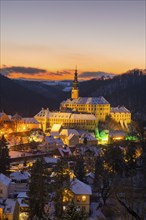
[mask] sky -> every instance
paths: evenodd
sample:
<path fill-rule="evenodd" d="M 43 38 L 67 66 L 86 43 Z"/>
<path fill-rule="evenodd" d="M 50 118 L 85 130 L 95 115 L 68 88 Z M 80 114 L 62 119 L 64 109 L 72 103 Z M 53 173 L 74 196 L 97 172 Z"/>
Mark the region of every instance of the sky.
<path fill-rule="evenodd" d="M 146 68 L 145 63 L 146 58 L 145 49 L 146 34 L 145 13 L 145 1 L 141 0 L 112 0 L 94 1 L 88 0 L 74 1 L 67 1 L 57 0 L 59 1 L 41 0 L 1 0 L 1 52 L 1 59 L 0 64 L 1 68 L 1 72 L 9 77 L 14 78 L 45 79 L 71 79 L 76 65 L 77 65 L 79 74 L 85 75 L 94 73 L 101 71 L 118 74 L 134 68 L 138 68 L 142 69 Z"/>

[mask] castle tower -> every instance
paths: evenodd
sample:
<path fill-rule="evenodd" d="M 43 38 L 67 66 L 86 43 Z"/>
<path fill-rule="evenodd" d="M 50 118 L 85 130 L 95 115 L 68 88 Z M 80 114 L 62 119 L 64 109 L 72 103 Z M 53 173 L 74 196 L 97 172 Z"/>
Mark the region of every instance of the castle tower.
<path fill-rule="evenodd" d="M 74 76 L 74 80 L 72 85 L 71 98 L 73 99 L 77 99 L 79 97 L 79 93 L 78 82 L 78 78 L 77 67 L 75 70 Z"/>

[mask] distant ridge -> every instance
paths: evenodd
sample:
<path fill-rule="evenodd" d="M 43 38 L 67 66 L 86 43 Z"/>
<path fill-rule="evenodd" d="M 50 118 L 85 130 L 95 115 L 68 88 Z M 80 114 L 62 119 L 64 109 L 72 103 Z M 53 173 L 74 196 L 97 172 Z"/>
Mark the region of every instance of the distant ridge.
<path fill-rule="evenodd" d="M 1 100 L 0 107 L 0 111 L 3 110 L 7 113 L 13 114 L 17 112 L 25 116 L 32 116 L 36 114 L 43 107 L 48 107 L 49 109 L 58 110 L 61 101 L 70 98 L 70 92 L 64 91 L 66 87 L 65 87 L 64 83 L 57 85 L 52 86 L 46 84 L 42 82 L 18 80 L 12 80 L 0 75 L 1 86 L 0 90 Z M 106 79 L 106 80 L 102 78 L 98 79 L 94 79 L 80 82 L 79 86 L 80 90 L 80 96 L 103 96 L 110 102 L 113 107 L 120 105 L 126 106 L 132 113 L 135 118 L 139 118 L 146 121 L 146 70 L 134 69 L 120 75 L 116 75 L 112 78 Z"/>

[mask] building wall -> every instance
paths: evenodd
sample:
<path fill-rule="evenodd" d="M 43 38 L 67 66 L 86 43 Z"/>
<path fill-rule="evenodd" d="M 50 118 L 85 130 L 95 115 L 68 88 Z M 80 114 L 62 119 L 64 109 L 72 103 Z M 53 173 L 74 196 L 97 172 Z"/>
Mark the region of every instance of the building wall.
<path fill-rule="evenodd" d="M 88 214 L 89 214 L 90 208 L 90 195 L 74 195 L 74 201 L 78 207 L 79 206 L 81 208 L 83 208 L 87 213 Z M 86 196 L 86 200 L 85 198 Z"/>
<path fill-rule="evenodd" d="M 110 104 L 70 104 L 65 103 L 61 104 L 61 109 L 70 109 L 75 110 L 82 113 L 90 113 L 95 114 L 95 115 L 99 121 L 105 121 L 106 117 L 106 116 L 110 114 Z"/>
<path fill-rule="evenodd" d="M 56 124 L 60 124 L 58 123 L 62 124 L 63 127 L 70 128 L 80 129 L 89 130 L 93 130 L 95 129 L 97 125 L 97 121 L 93 120 L 85 120 L 79 119 L 81 120 L 71 119 L 67 119 L 61 118 L 63 119 L 57 118 L 49 118 L 47 121 L 47 127 L 52 128 L 53 125 Z"/>
<path fill-rule="evenodd" d="M 72 89 L 71 98 L 74 99 L 78 98 L 79 96 L 79 90 L 77 89 Z"/>
<path fill-rule="evenodd" d="M 44 118 L 39 117 L 35 117 L 38 122 L 40 122 L 42 124 L 42 128 L 44 132 L 47 128 L 51 129 L 54 124 L 60 124 L 65 128 L 73 128 L 87 130 L 95 130 L 95 129 L 97 126 L 98 121 L 96 120 L 88 120 L 88 117 L 87 120 L 81 118 L 81 119 L 62 118 L 58 117 L 50 117 L 46 119 Z"/>
<path fill-rule="evenodd" d="M 130 113 L 126 112 L 127 113 L 123 112 L 111 112 L 110 115 L 112 118 L 113 119 L 117 122 L 124 121 L 128 124 L 131 123 L 131 113 L 129 112 Z"/>
<path fill-rule="evenodd" d="M 4 199 L 8 197 L 8 186 L 4 185 L 5 184 L 0 183 L 0 198 L 3 198 Z"/>

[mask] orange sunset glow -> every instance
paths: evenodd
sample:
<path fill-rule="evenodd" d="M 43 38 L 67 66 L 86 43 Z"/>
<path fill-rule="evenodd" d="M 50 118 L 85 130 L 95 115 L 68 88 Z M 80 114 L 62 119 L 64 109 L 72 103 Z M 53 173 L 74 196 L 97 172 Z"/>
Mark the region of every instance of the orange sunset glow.
<path fill-rule="evenodd" d="M 69 2 L 59 1 L 61 2 L 43 1 L 4 1 L 1 3 L 2 9 L 1 24 L 1 60 L 0 64 L 1 70 L 7 77 L 38 80 L 57 80 L 72 79 L 75 66 L 77 64 L 79 74 L 86 72 L 96 72 L 100 71 L 109 73 L 120 74 L 134 68 L 145 69 L 145 10 L 143 1 L 103 1 L 91 1 L 79 2 L 73 1 Z M 35 68 L 46 70 L 43 72 L 30 73 L 26 71 L 22 72 L 12 70 L 6 73 L 4 69 L 9 67 Z M 32 13 L 34 9 L 36 13 Z"/>

